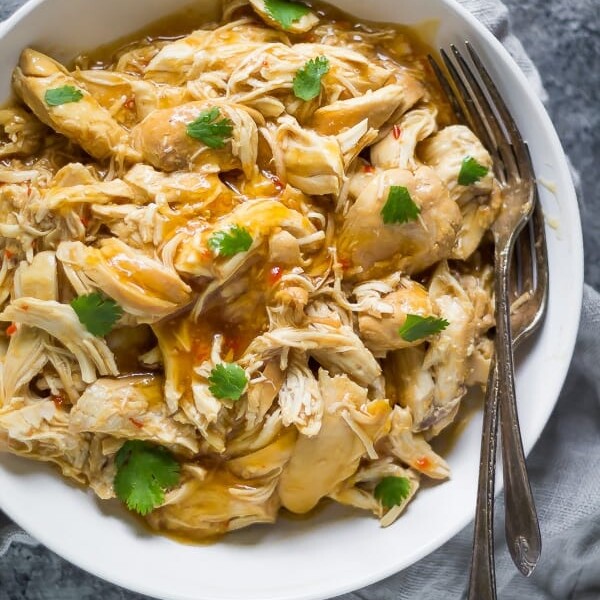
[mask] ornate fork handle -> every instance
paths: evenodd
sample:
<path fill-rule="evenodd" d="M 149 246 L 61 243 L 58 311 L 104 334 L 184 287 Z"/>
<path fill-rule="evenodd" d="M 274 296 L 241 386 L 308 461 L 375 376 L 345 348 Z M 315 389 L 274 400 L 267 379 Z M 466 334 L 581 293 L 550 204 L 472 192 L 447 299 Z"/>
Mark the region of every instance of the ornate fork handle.
<path fill-rule="evenodd" d="M 498 412 L 498 392 L 499 380 L 494 359 L 489 374 L 484 407 L 477 499 L 474 528 L 473 547 L 470 576 L 468 600 L 496 600 L 496 593 L 494 558 L 494 546 L 493 541 L 495 473 L 497 442 Z"/>

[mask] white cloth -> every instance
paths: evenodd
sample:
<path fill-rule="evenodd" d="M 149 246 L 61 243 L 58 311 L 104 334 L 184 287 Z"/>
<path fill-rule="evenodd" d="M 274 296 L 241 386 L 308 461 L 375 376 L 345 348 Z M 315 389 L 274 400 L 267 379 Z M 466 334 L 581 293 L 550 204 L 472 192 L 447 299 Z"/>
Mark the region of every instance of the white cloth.
<path fill-rule="evenodd" d="M 534 495 L 538 509 L 543 539 L 543 552 L 541 561 L 530 580 L 523 578 L 512 565 L 503 538 L 504 527 L 500 517 L 503 513 L 502 497 L 497 505 L 497 538 L 496 561 L 499 600 L 600 600 L 600 294 L 586 286 L 580 333 L 571 370 L 554 414 L 528 460 Z M 464 596 L 468 577 L 472 538 L 472 524 L 434 553 L 400 573 L 362 590 L 341 596 L 340 600 L 458 600 Z M 507 8 L 498 0 L 458 0 L 489 27 L 508 49 L 542 99 L 546 97 L 538 72 L 519 42 L 510 32 Z M 0 558 L 12 543 L 36 544 L 35 540 L 13 525 L 0 512 Z M 0 0 L 0 18 L 15 9 L 24 0 Z"/>

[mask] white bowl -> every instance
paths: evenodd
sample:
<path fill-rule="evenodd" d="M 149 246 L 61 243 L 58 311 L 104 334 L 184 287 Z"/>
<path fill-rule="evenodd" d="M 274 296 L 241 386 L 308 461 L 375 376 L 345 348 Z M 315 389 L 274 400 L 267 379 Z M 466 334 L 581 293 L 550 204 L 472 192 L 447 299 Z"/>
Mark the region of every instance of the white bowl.
<path fill-rule="evenodd" d="M 421 491 L 397 524 L 383 530 L 372 517 L 331 506 L 319 512 L 314 518 L 300 521 L 281 520 L 273 527 L 254 527 L 231 535 L 212 546 L 185 546 L 149 533 L 115 503 L 101 504 L 90 495 L 67 484 L 55 471 L 27 460 L 0 455 L 0 508 L 49 548 L 84 569 L 124 587 L 164 599 L 191 600 L 292 600 L 323 599 L 365 586 L 405 568 L 442 545 L 474 516 L 481 420 L 479 414 L 469 424 L 447 457 L 454 473 L 449 482 Z M 563 151 L 548 115 L 514 62 L 498 41 L 473 17 L 452 0 L 330 0 L 350 13 L 366 19 L 412 24 L 434 19 L 440 24 L 434 42 L 439 47 L 469 39 L 482 55 L 530 146 L 538 177 L 555 183 L 555 193 L 540 189 L 544 210 L 553 226 L 547 229 L 551 285 L 548 314 L 542 331 L 526 350 L 519 365 L 517 387 L 524 444 L 529 451 L 545 425 L 557 399 L 569 365 L 575 341 L 581 305 L 583 264 L 581 232 L 576 198 Z M 77 53 L 130 33 L 157 19 L 191 4 L 190 0 L 32 0 L 0 27 L 0 99 L 8 97 L 10 74 L 23 47 L 33 45 L 67 61 Z M 197 5 L 214 6 L 214 0 L 195 0 Z"/>

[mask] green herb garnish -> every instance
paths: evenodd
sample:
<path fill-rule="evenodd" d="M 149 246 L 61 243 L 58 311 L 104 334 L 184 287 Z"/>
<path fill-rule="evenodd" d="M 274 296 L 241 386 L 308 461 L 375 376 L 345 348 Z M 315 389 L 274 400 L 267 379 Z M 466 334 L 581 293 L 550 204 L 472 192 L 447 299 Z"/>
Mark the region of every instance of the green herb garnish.
<path fill-rule="evenodd" d="M 251 235 L 245 228 L 238 225 L 234 225 L 228 229 L 215 232 L 209 238 L 207 243 L 210 249 L 220 256 L 229 257 L 233 256 L 241 252 L 245 252 L 251 247 L 253 240 Z"/>
<path fill-rule="evenodd" d="M 477 182 L 488 173 L 489 169 L 479 163 L 471 156 L 468 156 L 463 159 L 458 177 L 458 184 L 465 186 L 471 185 Z"/>
<path fill-rule="evenodd" d="M 215 398 L 220 399 L 239 400 L 246 388 L 248 381 L 247 376 L 243 368 L 235 363 L 219 363 L 212 370 L 208 380 L 211 384 L 209 390 Z"/>
<path fill-rule="evenodd" d="M 66 85 L 58 88 L 47 90 L 44 97 L 46 104 L 53 107 L 68 103 L 79 102 L 83 97 L 83 92 L 73 86 Z"/>
<path fill-rule="evenodd" d="M 99 293 L 91 293 L 91 294 L 80 296 L 72 300 L 70 304 L 76 313 L 80 321 L 87 329 L 91 333 L 96 336 L 101 337 L 110 332 L 114 325 L 123 314 L 123 309 L 113 300 L 104 296 Z"/>
<path fill-rule="evenodd" d="M 425 317 L 414 314 L 408 314 L 404 323 L 399 330 L 399 334 L 406 342 L 412 342 L 438 333 L 444 330 L 450 323 L 442 318 L 436 318 L 431 316 Z"/>
<path fill-rule="evenodd" d="M 268 15 L 277 22 L 285 29 L 289 29 L 294 23 L 298 21 L 304 16 L 310 12 L 310 10 L 306 5 L 288 0 L 265 0 L 265 8 Z"/>
<path fill-rule="evenodd" d="M 319 95 L 321 87 L 321 79 L 330 70 L 330 64 L 328 59 L 324 56 L 320 56 L 306 62 L 304 66 L 297 71 L 293 81 L 293 91 L 296 97 L 306 101 L 312 100 Z"/>
<path fill-rule="evenodd" d="M 391 186 L 389 192 L 387 200 L 381 211 L 382 218 L 385 224 L 404 223 L 416 220 L 420 213 L 420 209 L 412 199 L 410 194 L 407 188 L 403 186 Z"/>
<path fill-rule="evenodd" d="M 227 139 L 231 137 L 233 130 L 233 124 L 231 120 L 227 118 L 218 119 L 220 115 L 220 109 L 214 106 L 212 109 L 201 112 L 199 116 L 192 122 L 187 125 L 186 132 L 188 136 L 201 141 L 207 146 L 214 149 L 218 149 L 224 147 Z"/>
<path fill-rule="evenodd" d="M 138 440 L 131 440 L 125 442 L 116 455 L 115 462 L 117 470 L 114 480 L 114 489 L 117 497 L 125 503 L 129 509 L 145 516 L 164 502 L 165 492 L 178 484 L 180 477 L 180 466 L 178 462 L 167 448 Z"/>
<path fill-rule="evenodd" d="M 394 506 L 399 505 L 409 497 L 411 486 L 409 479 L 405 477 L 389 476 L 384 478 L 376 485 L 374 492 L 375 498 L 381 503 L 383 507 L 389 509 Z"/>

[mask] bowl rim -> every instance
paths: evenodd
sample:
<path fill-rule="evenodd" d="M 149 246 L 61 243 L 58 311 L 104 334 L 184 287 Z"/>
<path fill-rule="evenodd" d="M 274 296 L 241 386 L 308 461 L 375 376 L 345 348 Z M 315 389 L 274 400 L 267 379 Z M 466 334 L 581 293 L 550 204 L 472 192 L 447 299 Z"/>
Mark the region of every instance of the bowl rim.
<path fill-rule="evenodd" d="M 577 194 L 569 167 L 569 162 L 555 128 L 542 101 L 532 88 L 527 78 L 506 48 L 485 25 L 457 0 L 435 0 L 447 7 L 480 34 L 486 44 L 508 64 L 512 76 L 516 78 L 531 102 L 536 116 L 549 137 L 560 159 L 557 166 L 569 197 L 560 203 L 568 204 L 572 200 L 577 206 Z M 360 578 L 356 577 L 346 584 L 330 583 L 319 592 L 291 595 L 271 595 L 268 600 L 321 600 L 354 591 L 382 580 L 403 570 L 414 564 L 445 544 L 474 519 L 471 513 L 467 518 L 456 519 L 453 527 L 448 530 L 441 542 L 439 537 L 433 539 L 411 555 L 410 560 L 376 570 L 372 569 Z M 572 213 L 573 223 L 569 232 L 572 242 L 572 265 L 577 268 L 573 274 L 576 298 L 576 311 L 571 315 L 569 327 L 562 331 L 563 352 L 570 358 L 560 363 L 560 387 L 562 391 L 573 356 L 582 309 L 584 274 L 583 240 L 580 210 Z M 138 581 L 132 581 L 118 573 L 109 572 L 100 566 L 80 558 L 74 550 L 70 551 L 53 538 L 35 532 L 35 539 L 61 557 L 89 573 L 126 589 L 153 597 L 156 592 Z M 50 0 L 28 0 L 0 24 L 0 39 L 16 28 L 25 17 Z M 546 404 L 535 428 L 531 427 L 529 438 L 524 444 L 526 456 L 532 450 L 545 428 L 558 400 L 558 395 L 555 401 Z M 0 509 L 13 521 L 21 527 L 22 518 L 12 507 L 6 508 L 0 502 Z M 174 592 L 160 597 L 171 600 L 189 600 L 189 596 Z M 503 488 L 501 473 L 494 492 L 499 495 Z M 202 595 L 197 598 L 208 598 Z"/>

